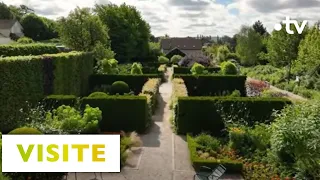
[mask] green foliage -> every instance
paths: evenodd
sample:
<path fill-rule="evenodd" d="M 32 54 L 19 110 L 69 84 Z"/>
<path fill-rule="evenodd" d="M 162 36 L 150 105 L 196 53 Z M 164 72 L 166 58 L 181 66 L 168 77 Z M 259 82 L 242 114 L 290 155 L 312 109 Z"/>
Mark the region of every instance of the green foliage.
<path fill-rule="evenodd" d="M 230 96 L 233 97 L 241 97 L 241 94 L 239 90 L 234 90 Z"/>
<path fill-rule="evenodd" d="M 268 81 L 269 83 L 273 85 L 278 84 L 285 81 L 286 79 L 286 70 L 277 68 L 273 66 L 269 65 L 260 65 L 250 68 L 241 68 L 241 73 L 248 76 L 249 77 L 257 79 L 264 81 Z"/>
<path fill-rule="evenodd" d="M 240 58 L 241 59 L 239 55 L 236 53 L 228 53 L 226 57 L 226 60 L 233 60 L 231 59 L 238 61 L 236 62 L 240 62 Z"/>
<path fill-rule="evenodd" d="M 204 73 L 205 67 L 202 65 L 198 63 L 194 63 L 190 71 L 191 71 L 192 75 L 199 75 Z"/>
<path fill-rule="evenodd" d="M 102 120 L 99 126 L 102 132 L 118 132 L 123 131 L 127 132 L 134 131 L 141 132 L 145 131 L 147 127 L 151 124 L 151 120 L 148 117 L 148 113 L 147 98 L 143 96 L 110 96 L 106 97 L 101 97 L 95 98 L 87 97 L 82 99 L 82 104 L 88 104 L 93 107 L 99 107 L 103 114 Z"/>
<path fill-rule="evenodd" d="M 142 90 L 140 94 L 138 95 L 143 96 L 147 96 L 147 100 L 149 107 L 149 108 L 151 111 L 150 115 L 155 112 L 158 102 L 158 96 L 159 88 L 161 83 L 161 79 L 159 78 L 152 78 L 147 81 L 142 88 Z M 151 119 L 151 116 L 150 117 Z"/>
<path fill-rule="evenodd" d="M 29 134 L 42 134 L 40 131 L 34 128 L 22 127 L 23 128 L 18 128 L 13 130 L 8 133 L 11 134 L 26 134 L 24 135 Z"/>
<path fill-rule="evenodd" d="M 242 171 L 243 165 L 240 161 L 232 160 L 228 158 L 218 159 L 213 160 L 207 159 L 202 159 L 198 156 L 197 151 L 197 145 L 198 147 L 196 140 L 189 135 L 187 135 L 188 149 L 189 147 L 190 157 L 191 161 L 196 170 L 200 170 L 198 169 L 202 166 L 206 166 L 209 167 L 213 169 L 217 167 L 220 163 L 221 164 L 226 167 L 229 173 L 238 173 Z"/>
<path fill-rule="evenodd" d="M 118 65 L 118 61 L 114 59 L 106 59 L 102 60 L 102 63 L 103 73 L 108 74 L 117 74 L 119 72 Z"/>
<path fill-rule="evenodd" d="M 224 93 L 224 92 L 228 92 L 230 93 L 234 91 L 234 90 L 238 90 L 241 92 L 241 96 L 246 96 L 246 92 L 245 85 L 247 76 L 235 76 L 227 75 L 229 76 L 211 75 L 202 75 L 198 76 L 188 75 L 175 75 L 175 78 L 182 78 L 184 81 L 188 90 L 189 95 L 192 96 L 205 96 L 220 95 Z M 219 86 L 216 85 L 219 84 Z"/>
<path fill-rule="evenodd" d="M 157 61 L 158 57 L 164 54 L 161 52 L 160 43 L 150 42 L 149 43 L 149 52 L 148 57 L 150 60 L 151 61 Z"/>
<path fill-rule="evenodd" d="M 315 67 L 319 67 L 320 65 L 320 33 L 318 25 L 315 25 L 314 27 L 309 30 L 306 36 L 301 42 L 299 46 L 299 51 L 296 65 L 297 67 L 298 72 L 304 73 L 308 72 Z"/>
<path fill-rule="evenodd" d="M 238 71 L 236 65 L 229 61 L 228 61 L 221 63 L 221 69 L 223 74 L 226 75 L 234 75 L 238 74 Z"/>
<path fill-rule="evenodd" d="M 202 131 L 207 132 L 215 136 L 219 136 L 223 135 L 222 131 L 225 127 L 225 121 L 233 120 L 228 115 L 232 116 L 236 116 L 235 121 L 239 121 L 242 119 L 250 126 L 254 125 L 256 122 L 260 122 L 265 123 L 270 122 L 272 119 L 273 110 L 280 110 L 287 104 L 292 103 L 285 99 L 277 98 L 273 98 L 267 99 L 267 98 L 227 97 L 179 97 L 176 112 L 176 116 L 175 123 L 179 134 L 192 133 L 201 133 Z"/>
<path fill-rule="evenodd" d="M 77 98 L 76 96 L 72 95 L 50 95 L 46 97 L 43 102 L 44 102 L 46 109 L 53 109 L 57 108 L 62 105 L 66 105 L 73 106 L 76 104 Z"/>
<path fill-rule="evenodd" d="M 37 14 L 31 13 L 22 17 L 21 21 L 20 22 L 23 28 L 24 35 L 32 39 L 37 41 L 46 40 L 59 37 L 56 31 L 57 26 L 55 21 L 42 17 L 35 15 Z"/>
<path fill-rule="evenodd" d="M 133 63 L 131 69 L 131 74 L 143 74 L 142 69 L 142 65 L 139 63 Z"/>
<path fill-rule="evenodd" d="M 114 59 L 115 54 L 110 48 L 106 48 L 101 42 L 97 42 L 93 50 L 94 56 L 97 61 L 97 63 L 95 69 L 97 73 L 101 73 L 103 72 L 102 65 L 102 60 L 107 59 L 107 60 L 112 59 Z"/>
<path fill-rule="evenodd" d="M 172 56 L 170 61 L 172 62 L 170 63 L 177 64 L 183 57 L 179 55 L 174 55 L 175 56 Z"/>
<path fill-rule="evenodd" d="M 105 97 L 109 95 L 104 92 L 94 92 L 92 93 L 87 97 L 96 98 L 101 97 Z"/>
<path fill-rule="evenodd" d="M 0 89 L 0 102 L 8 102 L 0 106 L 0 113 L 1 131 L 6 132 L 16 128 L 18 124 L 24 117 L 20 110 L 25 108 L 27 101 L 34 103 L 42 99 L 49 94 L 83 95 L 87 93 L 88 89 L 88 79 L 90 74 L 92 74 L 92 70 L 93 62 L 92 55 L 88 53 L 73 52 L 71 53 L 63 53 L 51 55 L 39 56 L 25 56 L 0 58 L 0 84 L 7 84 Z"/>
<path fill-rule="evenodd" d="M 219 62 L 223 62 L 227 60 L 228 54 L 230 54 L 230 51 L 226 45 L 221 45 L 223 46 L 219 46 L 217 50 L 217 59 Z"/>
<path fill-rule="evenodd" d="M 271 148 L 273 154 L 274 154 L 276 162 L 285 166 L 285 170 L 288 170 L 292 172 L 298 172 L 299 179 L 304 179 L 307 175 L 313 179 L 318 179 L 320 176 L 319 170 L 320 166 L 319 162 L 320 160 L 320 141 L 319 143 L 320 137 L 320 104 L 316 102 L 306 102 L 304 103 L 300 103 L 293 106 L 288 106 L 279 113 L 275 121 L 272 125 Z"/>
<path fill-rule="evenodd" d="M 159 56 L 158 58 L 158 62 L 162 64 L 165 64 L 169 63 L 169 59 L 164 56 Z"/>
<path fill-rule="evenodd" d="M 174 74 L 192 74 L 191 69 L 187 67 L 174 67 Z M 206 67 L 204 71 L 207 71 L 209 73 L 217 73 L 222 69 L 219 67 Z"/>
<path fill-rule="evenodd" d="M 35 55 L 50 54 L 54 54 L 59 53 L 59 49 L 56 46 L 43 44 L 16 44 L 12 45 L 0 45 L 0 54 L 3 56 L 22 56 Z"/>
<path fill-rule="evenodd" d="M 12 19 L 14 17 L 8 6 L 4 3 L 2 2 L 0 2 L 0 13 L 1 11 L 0 15 L 0 19 Z"/>
<path fill-rule="evenodd" d="M 110 45 L 108 31 L 108 27 L 101 21 L 99 17 L 93 14 L 89 8 L 82 8 L 77 7 L 74 11 L 70 12 L 67 18 L 60 19 L 59 24 L 59 34 L 62 41 L 69 47 L 75 50 L 84 51 L 89 51 L 93 50 L 98 43 L 102 43 L 107 50 Z"/>
<path fill-rule="evenodd" d="M 21 37 L 23 38 L 19 38 L 17 41 L 18 43 L 23 44 L 30 44 L 35 42 L 30 38 L 26 37 Z"/>
<path fill-rule="evenodd" d="M 253 25 L 254 26 L 252 26 L 255 31 L 256 32 L 262 36 L 267 35 L 268 35 L 268 33 L 266 29 L 260 20 L 256 21 Z"/>
<path fill-rule="evenodd" d="M 122 95 L 126 93 L 129 93 L 130 91 L 130 89 L 127 83 L 123 81 L 117 81 L 113 83 L 111 87 L 111 93 L 114 94 L 118 94 Z"/>
<path fill-rule="evenodd" d="M 298 52 L 298 48 L 301 40 L 302 40 L 306 33 L 298 34 L 293 24 L 291 24 L 291 28 L 294 32 L 294 34 L 287 34 L 285 24 L 282 24 L 282 29 L 279 31 L 273 31 L 272 34 L 269 39 L 267 44 L 268 56 L 269 62 L 274 66 L 278 67 L 282 67 L 288 65 L 293 61 L 297 59 Z"/>
<path fill-rule="evenodd" d="M 95 11 L 102 21 L 109 29 L 109 33 L 111 42 L 111 46 L 112 50 L 116 53 L 116 58 L 120 63 L 129 61 L 133 59 L 140 59 L 149 55 L 149 50 L 150 28 L 147 22 L 143 20 L 140 13 L 134 6 L 130 6 L 125 4 L 119 6 L 114 4 L 108 4 L 104 5 L 100 4 L 95 4 Z"/>
<path fill-rule="evenodd" d="M 258 53 L 260 53 L 263 47 L 262 38 L 252 27 L 243 26 L 240 32 L 237 36 L 237 40 L 236 53 L 240 55 L 241 59 L 240 61 L 242 65 L 250 66 L 252 65 L 256 65 L 258 62 Z"/>
<path fill-rule="evenodd" d="M 90 91 L 94 90 L 96 88 L 100 87 L 104 85 L 110 85 L 110 86 L 116 81 L 122 81 L 126 82 L 129 86 L 131 91 L 132 91 L 137 95 L 141 92 L 142 88 L 149 78 L 160 78 L 162 77 L 157 74 L 155 74 L 149 75 L 151 74 L 136 75 L 132 75 L 128 74 L 130 75 L 92 75 L 90 78 Z"/>
<path fill-rule="evenodd" d="M 213 137 L 207 134 L 203 133 L 195 137 L 195 139 L 194 139 L 197 144 L 203 147 L 207 148 L 208 151 L 213 150 L 213 151 L 217 151 L 220 146 L 220 141 Z"/>

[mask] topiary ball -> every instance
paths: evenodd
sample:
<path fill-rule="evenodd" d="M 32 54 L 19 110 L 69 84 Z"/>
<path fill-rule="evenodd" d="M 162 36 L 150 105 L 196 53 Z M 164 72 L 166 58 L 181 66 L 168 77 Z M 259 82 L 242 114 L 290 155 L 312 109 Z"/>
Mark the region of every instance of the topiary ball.
<path fill-rule="evenodd" d="M 122 95 L 126 93 L 129 93 L 130 91 L 130 89 L 127 83 L 123 81 L 117 81 L 113 83 L 111 87 L 111 93 L 114 94 L 118 94 Z"/>
<path fill-rule="evenodd" d="M 223 74 L 226 75 L 237 75 L 238 73 L 238 72 L 237 68 L 235 64 L 229 61 L 225 62 L 224 61 L 221 65 L 221 69 Z"/>
<path fill-rule="evenodd" d="M 42 134 L 40 131 L 34 128 L 24 127 L 20 128 L 15 129 L 8 133 L 9 134 L 26 134 L 24 135 L 29 134 Z"/>
<path fill-rule="evenodd" d="M 95 98 L 100 97 L 106 97 L 109 95 L 103 92 L 94 92 L 92 93 L 87 97 Z"/>

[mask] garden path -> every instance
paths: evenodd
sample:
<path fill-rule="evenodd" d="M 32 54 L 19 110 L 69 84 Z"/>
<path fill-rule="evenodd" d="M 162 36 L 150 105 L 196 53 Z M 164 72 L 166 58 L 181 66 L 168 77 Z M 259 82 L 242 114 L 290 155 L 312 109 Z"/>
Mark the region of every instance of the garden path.
<path fill-rule="evenodd" d="M 77 173 L 77 179 L 74 173 L 69 173 L 68 180 L 144 180 L 192 180 L 195 173 L 191 165 L 189 158 L 189 153 L 185 136 L 181 136 L 174 134 L 171 127 L 170 118 L 172 112 L 169 107 L 172 91 L 172 84 L 170 78 L 172 74 L 172 68 L 168 68 L 166 75 L 167 81 L 161 84 L 159 91 L 158 101 L 159 103 L 153 119 L 154 123 L 148 133 L 140 136 L 143 143 L 143 147 L 133 149 L 127 161 L 126 166 L 122 169 L 120 173 L 96 173 L 96 177 L 94 173 Z M 237 180 L 242 178 L 238 176 L 227 175 L 221 179 Z"/>

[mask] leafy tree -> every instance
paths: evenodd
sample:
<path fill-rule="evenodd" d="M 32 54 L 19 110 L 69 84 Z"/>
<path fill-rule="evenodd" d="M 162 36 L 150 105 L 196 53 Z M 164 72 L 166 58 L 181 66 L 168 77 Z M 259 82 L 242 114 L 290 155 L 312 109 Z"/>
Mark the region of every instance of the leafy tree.
<path fill-rule="evenodd" d="M 236 50 L 237 54 L 239 54 L 241 58 L 240 62 L 244 65 L 251 66 L 249 65 L 254 65 L 258 63 L 258 56 L 257 56 L 261 51 L 263 46 L 262 42 L 262 38 L 261 35 L 256 32 L 255 31 L 252 27 L 244 26 L 243 26 L 239 34 L 237 34 L 237 43 Z"/>
<path fill-rule="evenodd" d="M 266 29 L 260 20 L 256 21 L 253 25 L 253 29 L 256 30 L 254 31 L 260 34 L 261 36 L 268 35 L 268 33 Z"/>
<path fill-rule="evenodd" d="M 149 52 L 148 57 L 153 60 L 156 61 L 159 56 L 163 55 L 162 51 L 161 53 L 160 43 L 149 42 Z"/>
<path fill-rule="evenodd" d="M 228 55 L 230 52 L 229 48 L 225 45 L 221 45 L 223 46 L 219 46 L 217 50 L 217 58 L 219 62 L 223 62 L 223 61 L 227 60 Z"/>
<path fill-rule="evenodd" d="M 93 50 L 97 43 L 102 43 L 105 47 L 109 47 L 109 42 L 108 29 L 102 22 L 98 16 L 92 14 L 91 10 L 88 8 L 82 8 L 77 7 L 76 9 L 69 14 L 67 18 L 63 18 L 59 20 L 59 34 L 63 42 L 68 46 L 76 50 L 89 51 Z"/>
<path fill-rule="evenodd" d="M 148 55 L 149 51 L 150 27 L 148 23 L 142 19 L 140 12 L 134 7 L 124 4 L 118 6 L 114 4 L 102 5 L 95 4 L 95 11 L 103 22 L 106 25 L 110 28 L 109 33 L 111 41 L 111 47 L 116 54 L 116 58 L 121 62 L 128 61 L 136 59 L 142 59 Z"/>
<path fill-rule="evenodd" d="M 10 8 L 5 4 L 6 3 L 0 2 L 0 19 L 12 19 L 14 17 L 11 11 L 10 12 Z"/>
<path fill-rule="evenodd" d="M 282 29 L 279 31 L 273 31 L 271 36 L 268 41 L 267 45 L 268 55 L 269 62 L 273 65 L 277 67 L 281 67 L 289 65 L 291 65 L 292 61 L 296 60 L 298 55 L 298 49 L 300 42 L 303 38 L 304 37 L 304 33 L 300 35 L 297 32 L 293 25 L 291 25 L 291 29 L 296 33 L 292 34 L 288 34 L 286 31 L 285 24 L 282 24 Z"/>
<path fill-rule="evenodd" d="M 296 63 L 295 63 L 297 67 L 296 67 L 299 72 L 305 73 L 311 70 L 312 72 L 317 66 L 319 69 L 320 63 L 320 34 L 319 27 L 317 24 L 312 28 L 310 29 L 306 36 L 301 42 L 299 46 L 298 58 Z"/>
<path fill-rule="evenodd" d="M 233 53 L 235 51 L 236 43 L 236 39 L 234 37 L 230 37 L 225 35 L 226 36 L 224 36 L 221 38 L 220 39 L 222 43 L 222 44 L 226 45 Z"/>
<path fill-rule="evenodd" d="M 14 17 L 19 21 L 22 19 L 23 15 L 25 15 L 24 12 L 20 7 L 11 5 L 10 4 L 9 8 Z"/>

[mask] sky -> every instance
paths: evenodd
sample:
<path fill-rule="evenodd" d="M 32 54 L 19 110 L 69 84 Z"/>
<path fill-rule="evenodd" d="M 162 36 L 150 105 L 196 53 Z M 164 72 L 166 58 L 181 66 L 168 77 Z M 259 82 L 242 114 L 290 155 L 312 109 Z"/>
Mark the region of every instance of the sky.
<path fill-rule="evenodd" d="M 270 33 L 273 29 L 275 24 L 283 20 L 288 16 L 293 19 L 302 20 L 306 20 L 311 24 L 319 20 L 320 18 L 317 14 L 320 10 L 320 0 L 0 0 L 9 5 L 18 5 L 23 4 L 35 10 L 37 14 L 53 19 L 63 16 L 67 16 L 76 6 L 83 7 L 93 7 L 95 3 L 102 4 L 113 3 L 119 5 L 123 3 L 134 6 L 140 11 L 143 18 L 150 24 L 152 34 L 156 36 L 163 36 L 167 34 L 171 37 L 184 37 L 189 36 L 194 37 L 200 34 L 208 36 L 220 36 L 227 35 L 232 36 L 240 31 L 241 25 L 252 25 L 255 21 L 260 20 L 267 28 Z"/>

